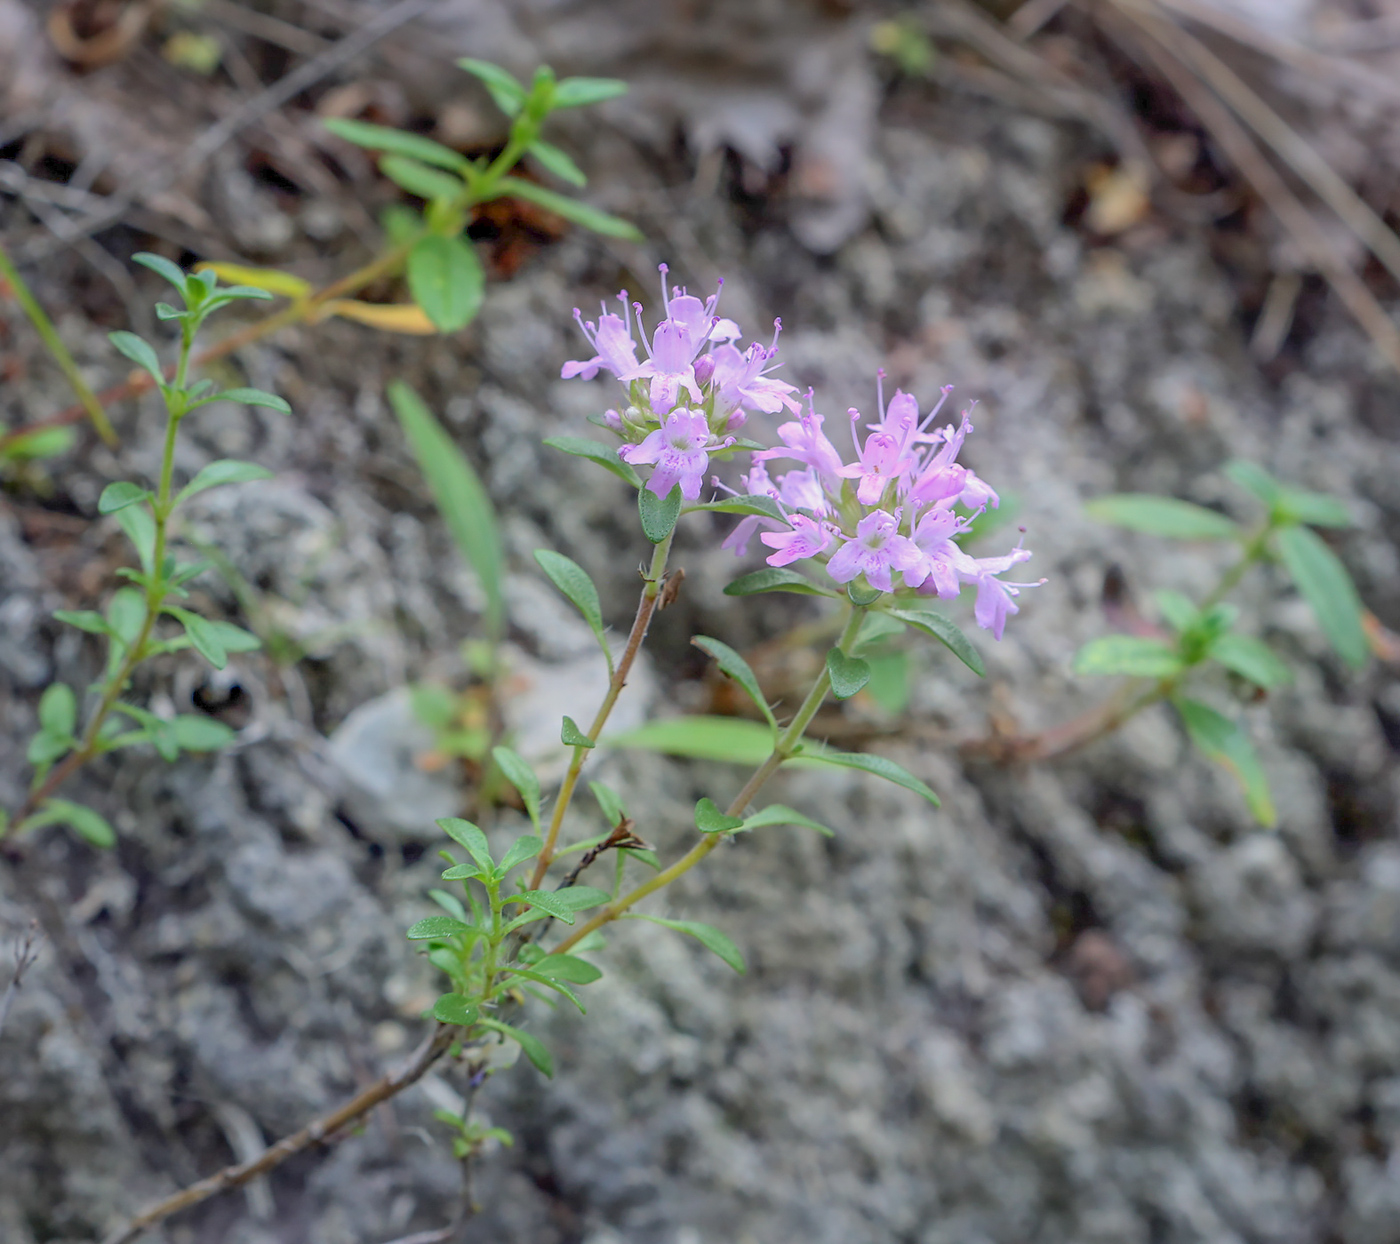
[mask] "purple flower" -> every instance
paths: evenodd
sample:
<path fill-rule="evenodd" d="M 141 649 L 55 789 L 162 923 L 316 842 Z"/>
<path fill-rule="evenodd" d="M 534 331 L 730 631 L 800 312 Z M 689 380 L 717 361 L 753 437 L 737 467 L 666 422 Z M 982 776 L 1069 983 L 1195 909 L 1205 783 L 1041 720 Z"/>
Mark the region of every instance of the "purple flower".
<path fill-rule="evenodd" d="M 977 571 L 976 562 L 955 543 L 954 538 L 968 530 L 970 525 L 948 509 L 931 509 L 920 520 L 913 536 L 913 541 L 925 558 L 920 568 L 924 578 L 916 580 L 917 571 L 905 571 L 905 584 L 918 588 L 921 594 L 951 599 L 960 595 L 961 575 Z"/>
<path fill-rule="evenodd" d="M 863 573 L 872 586 L 883 592 L 893 592 L 892 571 L 916 571 L 923 559 L 923 554 L 912 540 L 897 534 L 898 519 L 885 510 L 874 510 L 859 521 L 855 538 L 847 540 L 830 559 L 827 570 L 837 583 L 848 583 Z"/>
<path fill-rule="evenodd" d="M 964 582 L 977 584 L 977 594 L 974 609 L 974 617 L 979 626 L 992 632 L 997 641 L 1001 639 L 1007 617 L 1020 611 L 1014 600 L 1021 588 L 1039 586 L 1044 580 L 1034 583 L 1008 583 L 995 577 L 1031 557 L 1031 552 L 1018 546 L 1009 553 L 998 558 L 970 559 L 972 566 L 969 571 L 961 575 Z"/>
<path fill-rule="evenodd" d="M 608 312 L 601 314 L 597 323 L 583 321 L 580 311 L 576 307 L 574 315 L 579 327 L 595 350 L 595 356 L 587 361 L 567 361 L 561 370 L 561 378 L 568 379 L 576 377 L 593 380 L 601 366 L 619 377 L 636 369 L 636 344 L 632 337 L 629 323 L 621 317 Z M 626 295 L 625 290 L 620 296 L 626 309 Z"/>
<path fill-rule="evenodd" d="M 638 445 L 624 445 L 618 448 L 618 457 L 629 463 L 650 463 L 656 466 L 646 486 L 657 496 L 664 499 L 679 482 L 683 498 L 694 501 L 698 498 L 708 464 L 707 447 L 712 436 L 703 412 L 682 407 L 667 415 L 662 427 L 652 432 Z"/>
<path fill-rule="evenodd" d="M 767 461 L 776 458 L 792 458 L 816 470 L 825 487 L 833 491 L 839 491 L 842 462 L 840 455 L 822 430 L 823 416 L 810 409 L 807 413 L 799 416 L 799 421 L 781 424 L 776 432 L 784 446 L 754 453 L 755 461 Z"/>
<path fill-rule="evenodd" d="M 768 564 L 777 567 L 785 566 L 795 561 L 814 556 L 824 550 L 831 542 L 831 536 L 821 523 L 802 514 L 793 514 L 790 519 L 793 529 L 785 532 L 762 532 L 759 540 L 778 551 L 766 558 Z"/>

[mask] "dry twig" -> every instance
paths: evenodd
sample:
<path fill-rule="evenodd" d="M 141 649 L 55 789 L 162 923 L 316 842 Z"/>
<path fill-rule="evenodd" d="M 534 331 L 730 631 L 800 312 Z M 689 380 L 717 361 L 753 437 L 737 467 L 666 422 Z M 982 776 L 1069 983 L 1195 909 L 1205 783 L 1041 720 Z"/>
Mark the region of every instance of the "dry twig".
<path fill-rule="evenodd" d="M 223 1191 L 242 1186 L 273 1169 L 294 1155 L 328 1140 L 343 1129 L 357 1121 L 375 1107 L 416 1083 L 448 1050 L 460 1029 L 440 1023 L 399 1070 L 385 1075 L 338 1109 L 316 1120 L 301 1130 L 269 1147 L 252 1160 L 231 1166 L 153 1205 L 107 1237 L 103 1244 L 129 1244 L 151 1227 L 177 1212 L 195 1205 Z"/>
<path fill-rule="evenodd" d="M 32 922 L 16 946 L 15 955 L 15 966 L 11 980 L 0 1000 L 0 1033 L 3 1030 L 15 997 L 22 985 L 24 976 L 37 958 L 41 936 L 37 920 Z"/>

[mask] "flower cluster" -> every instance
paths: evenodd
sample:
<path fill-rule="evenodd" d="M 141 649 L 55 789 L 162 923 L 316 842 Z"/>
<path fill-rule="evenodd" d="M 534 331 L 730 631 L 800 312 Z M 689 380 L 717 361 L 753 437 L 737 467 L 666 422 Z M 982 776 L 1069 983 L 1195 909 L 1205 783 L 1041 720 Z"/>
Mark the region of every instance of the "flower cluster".
<path fill-rule="evenodd" d="M 646 487 L 659 497 L 666 497 L 678 484 L 685 500 L 698 500 L 712 456 L 724 457 L 738 449 L 758 447 L 737 437 L 750 412 L 798 411 L 794 386 L 772 378 L 779 323 L 769 347 L 756 343 L 741 351 L 736 343 L 742 332 L 736 323 L 715 314 L 720 294 L 703 301 L 681 289 L 667 290 L 664 264 L 661 268 L 664 316 L 648 340 L 643 329 L 640 304 L 629 304 L 626 290 L 618 294 L 622 315 L 603 310 L 596 322 L 584 320 L 576 308 L 574 315 L 595 353 L 591 359 L 566 362 L 561 376 L 591 379 L 602 369 L 611 372 L 627 389 L 627 405 L 606 411 L 603 423 L 625 440 L 617 455 L 630 464 L 652 464 L 654 469 Z M 647 357 L 639 362 L 635 328 Z"/>
<path fill-rule="evenodd" d="M 900 391 L 882 408 L 879 420 L 867 425 L 863 443 L 859 436 L 860 411 L 849 410 L 856 460 L 847 464 L 824 431 L 824 418 L 812 408 L 776 430 L 782 445 L 756 452 L 745 482 L 749 494 L 773 497 L 785 521 L 747 517 L 725 543 L 742 556 L 755 529 L 765 528 L 758 538 L 772 550 L 767 564 L 780 567 L 809 557 L 824 562 L 830 578 L 845 586 L 859 579 L 884 594 L 906 590 L 947 600 L 958 596 L 963 586 L 976 585 L 975 620 L 1000 639 L 1008 616 L 1019 611 L 1014 599 L 1027 584 L 1006 582 L 998 577 L 1032 555 L 1021 546 L 995 558 L 971 558 L 956 542 L 979 513 L 1000 503 L 996 492 L 956 458 L 972 426 L 966 410 L 957 425 L 933 426 L 952 389 L 945 389 L 933 409 L 921 419 L 915 398 Z M 802 466 L 771 478 L 766 463 L 784 458 Z"/>
<path fill-rule="evenodd" d="M 574 314 L 595 353 L 592 358 L 566 363 L 561 375 L 588 379 L 607 369 L 626 387 L 627 405 L 607 411 L 602 422 L 624 440 L 617 453 L 624 462 L 654 466 L 645 487 L 662 498 L 678 486 L 684 499 L 697 501 L 712 459 L 752 450 L 752 465 L 743 478 L 747 495 L 772 499 L 767 514 L 746 516 L 723 544 L 743 556 L 756 530 L 775 568 L 810 558 L 820 562 L 835 582 L 883 592 L 957 597 L 964 586 L 976 586 L 975 620 L 999 639 L 1021 589 L 1035 584 L 1007 582 L 999 577 L 1032 555 L 1020 545 L 1001 557 L 973 558 L 956 543 L 979 513 L 1000 503 L 996 492 L 956 458 L 972 427 L 966 410 L 957 425 L 934 426 L 951 390 L 946 388 L 934 408 L 922 418 L 915 397 L 898 391 L 886 406 L 881 388 L 880 417 L 860 434 L 860 411 L 850 410 L 855 459 L 847 464 L 829 438 L 809 396 L 806 413 L 792 396 L 797 388 L 773 377 L 778 324 L 772 345 L 738 349 L 739 326 L 717 315 L 718 293 L 703 301 L 679 289 L 668 291 L 662 266 L 665 315 L 647 341 L 639 307 L 620 294 L 621 316 L 604 310 L 595 323 Z M 784 410 L 798 417 L 776 429 L 780 445 L 771 447 L 736 436 L 752 412 L 777 413 Z M 770 477 L 767 463 L 785 459 L 801 465 Z M 647 357 L 639 363 L 637 335 Z"/>

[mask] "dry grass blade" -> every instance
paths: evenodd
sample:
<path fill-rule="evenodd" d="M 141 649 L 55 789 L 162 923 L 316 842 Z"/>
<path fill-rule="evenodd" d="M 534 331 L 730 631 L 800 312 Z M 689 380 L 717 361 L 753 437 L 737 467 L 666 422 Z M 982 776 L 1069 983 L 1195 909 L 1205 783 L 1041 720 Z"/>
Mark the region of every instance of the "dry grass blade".
<path fill-rule="evenodd" d="M 1211 88 L 1325 201 L 1388 270 L 1400 282 L 1400 239 L 1315 150 L 1228 66 L 1197 39 L 1158 14 L 1162 10 L 1150 0 L 1112 0 L 1120 9 L 1141 15 L 1153 24 L 1152 35 L 1167 46 L 1176 57 L 1190 65 Z"/>
<path fill-rule="evenodd" d="M 1200 24 L 1208 26 L 1238 43 L 1249 46 L 1281 62 L 1291 65 L 1315 80 L 1327 81 L 1348 92 L 1371 95 L 1400 102 L 1400 81 L 1352 59 L 1342 59 L 1339 55 L 1344 49 L 1336 48 L 1320 51 L 1300 45 L 1197 0 L 1156 0 L 1160 6 Z M 1350 49 L 1357 52 L 1375 49 L 1367 46 Z M 1395 29 L 1400 35 L 1400 18 Z"/>
<path fill-rule="evenodd" d="M 1174 46 L 1181 33 L 1177 27 L 1122 0 L 1114 0 L 1115 8 L 1099 12 L 1100 20 L 1111 27 L 1115 10 L 1130 28 L 1114 36 L 1137 44 L 1202 122 L 1230 161 L 1290 233 L 1311 264 L 1322 273 L 1389 363 L 1400 371 L 1400 330 L 1333 244 L 1322 227 L 1232 113 L 1203 83 L 1193 68 L 1177 55 Z M 1134 31 L 1145 38 L 1133 39 Z"/>

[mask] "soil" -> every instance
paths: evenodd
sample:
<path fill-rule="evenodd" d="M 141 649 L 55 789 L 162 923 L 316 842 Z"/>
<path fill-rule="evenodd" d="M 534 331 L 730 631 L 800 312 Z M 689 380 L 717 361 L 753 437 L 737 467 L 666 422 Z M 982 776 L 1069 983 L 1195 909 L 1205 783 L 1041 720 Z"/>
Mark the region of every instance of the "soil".
<path fill-rule="evenodd" d="M 583 716 L 591 636 L 539 577 L 531 551 L 558 548 L 591 571 L 614 629 L 629 622 L 644 545 L 620 481 L 541 446 L 612 401 L 603 384 L 556 379 L 582 347 L 570 314 L 624 288 L 654 306 L 657 263 L 699 291 L 723 275 L 725 308 L 757 338 L 781 315 L 784 374 L 832 414 L 872 402 L 876 369 L 928 404 L 944 383 L 979 403 L 967 457 L 1014 513 L 980 552 L 1025 539 L 1040 577 L 1000 644 L 978 631 L 987 679 L 930 650 L 916 656 L 903 718 L 858 698 L 821 728 L 897 759 L 939 791 L 942 808 L 860 774 L 799 772 L 771 793 L 832 826 L 835 838 L 771 829 L 718 852 L 655 909 L 723 926 L 749 961 L 740 977 L 694 942 L 631 923 L 611 933 L 587 1014 L 531 1012 L 559 1067 L 551 1082 L 521 1063 L 491 1077 L 476 1102 L 516 1139 L 480 1159 L 465 1240 L 539 1244 L 1028 1244 L 1400 1244 L 1400 683 L 1394 663 L 1343 668 L 1280 573 L 1261 569 L 1239 593 L 1246 625 L 1287 656 L 1295 685 L 1240 705 L 1280 806 L 1276 831 L 1256 828 L 1232 779 L 1192 752 L 1164 709 L 1056 764 L 1005 768 L 957 748 L 998 723 L 1039 730 L 1093 707 L 1109 688 L 1069 673 L 1071 654 L 1161 587 L 1203 595 L 1229 559 L 1225 550 L 1125 534 L 1090 522 L 1081 502 L 1110 490 L 1158 491 L 1257 517 L 1219 466 L 1247 456 L 1289 481 L 1347 498 L 1358 525 L 1328 535 L 1381 625 L 1400 629 L 1400 385 L 1323 287 L 1305 286 L 1293 328 L 1267 365 L 1249 352 L 1270 235 L 1255 204 L 1213 223 L 1157 205 L 1113 233 L 1090 232 L 1085 186 L 1116 154 L 1088 127 L 901 74 L 869 50 L 870 14 L 838 4 L 460 4 L 441 8 L 235 139 L 85 248 L 61 248 L 7 188 L 0 223 L 91 380 L 123 379 L 104 333 L 134 326 L 160 291 L 130 253 L 273 263 L 322 282 L 365 260 L 391 186 L 320 132 L 315 110 L 337 107 L 487 147 L 500 137 L 487 100 L 449 66 L 458 54 L 630 79 L 631 96 L 559 122 L 553 136 L 590 175 L 590 200 L 635 220 L 648 241 L 625 245 L 513 215 L 474 227 L 493 276 L 479 321 L 451 338 L 392 337 L 338 320 L 239 351 L 218 374 L 282 393 L 295 414 L 216 405 L 190 426 L 177 469 L 235 456 L 266 464 L 276 479 L 204 494 L 183 537 L 218 547 L 252 594 L 201 578 L 200 607 L 246 624 L 249 598 L 271 617 L 295 661 L 240 655 L 217 677 L 186 655 L 155 662 L 135 693 L 164 710 L 211 711 L 240 731 L 228 753 L 169 764 L 135 753 L 93 766 L 65 792 L 103 811 L 120 833 L 111 852 L 46 829 L 0 866 L 0 925 L 9 939 L 38 917 L 48 937 L 0 1036 L 0 1238 L 9 1244 L 94 1241 L 145 1204 L 300 1126 L 403 1057 L 423 1033 L 435 975 L 401 933 L 433 909 L 437 813 L 374 805 L 327 743 L 354 711 L 419 680 L 465 683 L 458 646 L 481 633 L 482 594 L 434 510 L 383 392 L 395 376 L 416 386 L 481 472 L 499 510 L 508 557 L 509 642 L 527 683 L 563 688 L 529 712 Z M 205 79 L 160 57 L 183 17 L 161 16 L 122 59 L 81 76 L 48 53 L 37 8 L 0 0 L 0 29 L 20 51 L 0 78 L 0 154 L 41 179 L 102 195 L 136 183 L 294 55 L 224 26 L 226 68 Z M 51 611 L 98 606 L 126 555 L 95 500 L 108 480 L 149 475 L 159 456 L 160 412 L 149 398 L 115 407 L 120 450 L 93 438 L 0 496 L 0 807 L 20 801 L 39 691 L 54 678 L 85 687 L 101 654 Z M 375 1244 L 448 1222 L 461 1198 L 459 1175 L 432 1110 L 461 1104 L 463 1077 L 446 1065 L 346 1137 L 164 1225 L 169 1244 Z M 704 708 L 712 693 L 687 639 L 698 631 L 750 650 L 820 612 L 807 600 L 722 596 L 737 568 L 716 522 L 691 522 L 677 543 L 686 583 L 656 628 L 635 712 Z M 663 857 L 683 849 L 697 797 L 732 795 L 741 771 L 619 749 L 597 761 Z M 1 418 L 12 427 L 72 400 L 12 301 L 0 303 Z M 369 9 L 287 4 L 267 11 L 327 41 Z M 383 713 L 383 752 L 417 755 L 403 713 Z M 412 796 L 471 804 L 471 784 L 449 772 Z M 507 809 L 487 828 L 505 842 L 524 822 Z"/>

